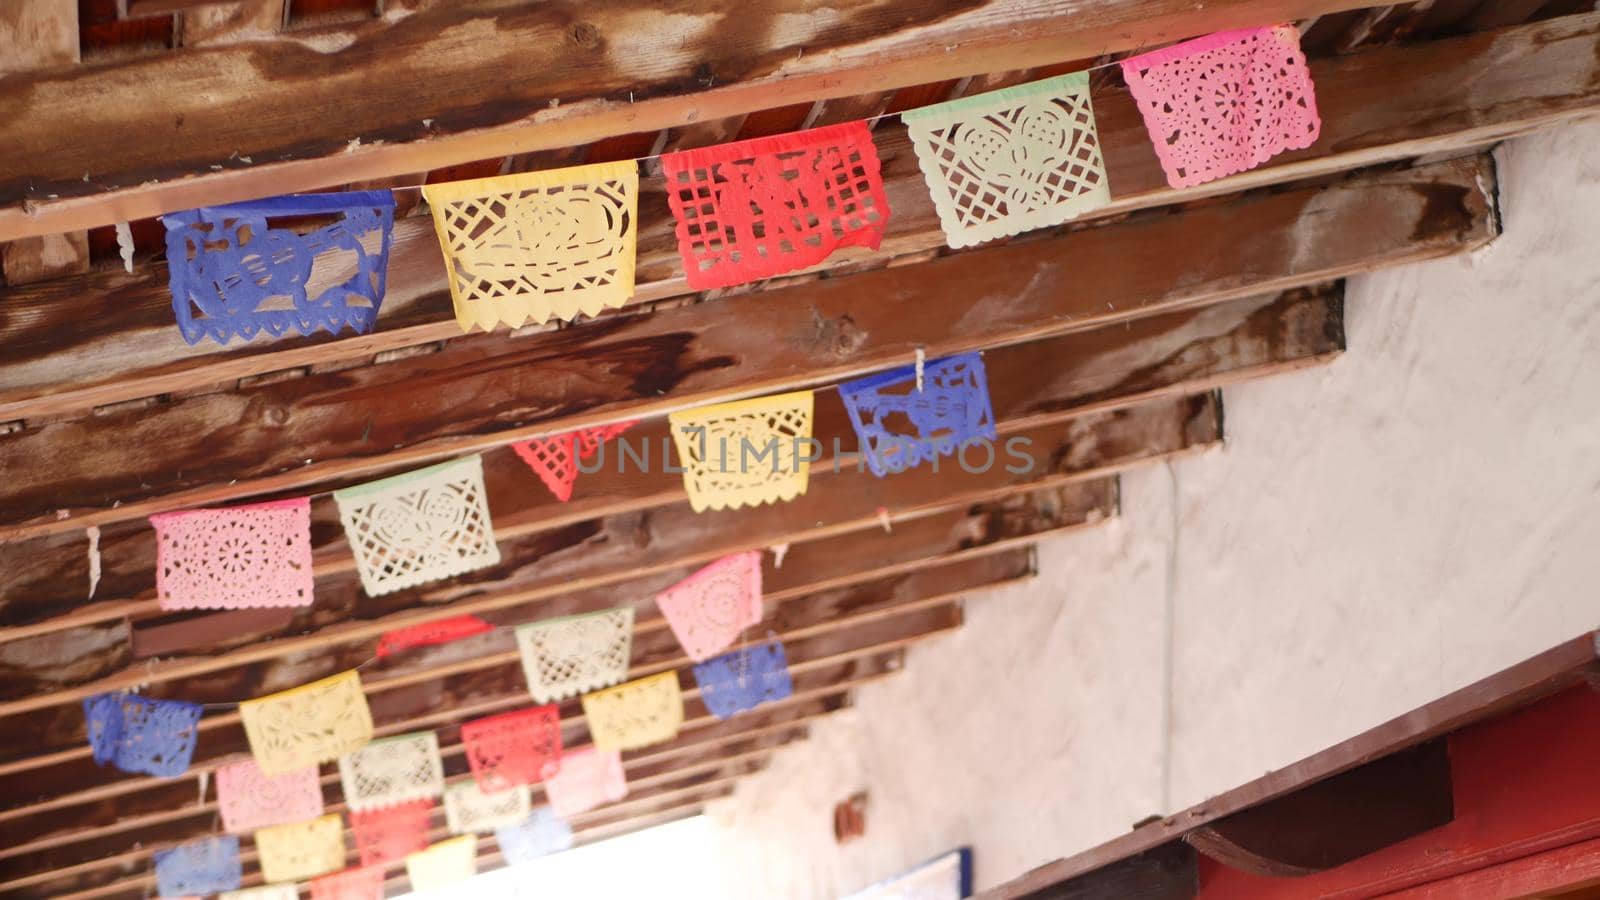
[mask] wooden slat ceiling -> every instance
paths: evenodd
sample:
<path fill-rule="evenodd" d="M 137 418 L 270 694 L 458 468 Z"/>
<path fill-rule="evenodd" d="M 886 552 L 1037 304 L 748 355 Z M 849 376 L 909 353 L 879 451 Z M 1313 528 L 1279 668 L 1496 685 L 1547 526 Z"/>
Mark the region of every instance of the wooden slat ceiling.
<path fill-rule="evenodd" d="M 789 30 L 745 27 L 804 9 L 777 2 L 739 4 L 736 30 L 711 0 L 678 11 L 712 24 L 692 39 L 634 4 L 409 0 L 23 0 L 0 10 L 0 56 L 0 174 L 0 646 L 0 897 L 143 898 L 154 890 L 150 853 L 217 827 L 204 775 L 247 749 L 234 711 L 207 713 L 191 773 L 161 780 L 95 767 L 85 746 L 80 699 L 108 689 L 223 703 L 301 683 L 369 660 L 383 631 L 469 612 L 502 626 L 627 602 L 636 608 L 635 676 L 688 666 L 650 596 L 726 552 L 791 544 L 781 567 L 764 555 L 768 628 L 787 642 L 795 697 L 721 722 L 690 691 L 679 739 L 625 755 L 632 794 L 575 821 L 581 843 L 692 815 L 849 700 L 852 689 L 900 670 L 912 643 L 961 626 L 963 603 L 1031 576 L 1035 541 L 1114 518 L 1119 471 L 1217 446 L 1224 436 L 1221 387 L 1324 362 L 1344 351 L 1343 277 L 1376 268 L 1473 250 L 1498 234 L 1493 142 L 1600 109 L 1600 19 L 1589 3 L 1446 0 L 1367 8 L 1358 2 L 1076 3 L 1006 0 L 962 6 L 887 0 Z M 698 295 L 684 285 L 658 173 L 644 168 L 638 294 L 625 309 L 567 326 L 462 336 L 453 322 L 433 230 L 415 191 L 402 192 L 384 312 L 375 334 L 186 347 L 172 327 L 157 212 L 292 190 L 389 187 L 624 158 L 872 116 L 1072 70 L 1218 27 L 1299 19 L 1325 121 L 1318 145 L 1203 189 L 1171 190 L 1114 69 L 1095 72 L 1094 100 L 1116 202 L 1081 223 L 957 253 L 947 251 L 902 127 L 886 118 L 874 129 L 894 214 L 882 250 L 841 252 L 809 273 Z M 505 444 L 586 424 L 646 417 L 630 436 L 662 452 L 666 411 L 797 387 L 819 387 L 816 432 L 828 451 L 804 497 L 781 506 L 695 516 L 661 464 L 583 477 L 570 504 L 554 501 Z M 469 451 L 482 452 L 502 563 L 488 570 L 376 598 L 362 593 L 328 491 Z M 312 495 L 317 604 L 304 610 L 168 614 L 154 601 L 152 512 L 303 493 Z M 1001 438 L 1027 438 L 1028 471 L 920 469 L 881 481 L 853 471 L 854 438 L 832 383 L 909 362 L 918 347 L 932 355 L 983 349 Z M 515 650 L 505 631 L 389 657 L 362 671 L 379 734 L 436 729 L 450 779 L 465 778 L 460 722 L 529 703 Z M 102 579 L 88 598 L 87 525 L 101 528 Z M 123 270 L 112 226 L 127 219 L 137 247 L 131 273 Z M 562 706 L 567 745 L 588 742 L 580 706 Z M 492 45 L 438 43 L 493 22 Z M 508 78 L 505 59 L 542 60 L 528 78 Z M 323 775 L 329 805 L 343 810 L 337 777 Z M 502 864 L 492 839 L 482 839 L 480 864 Z M 247 837 L 246 883 L 260 881 Z"/>

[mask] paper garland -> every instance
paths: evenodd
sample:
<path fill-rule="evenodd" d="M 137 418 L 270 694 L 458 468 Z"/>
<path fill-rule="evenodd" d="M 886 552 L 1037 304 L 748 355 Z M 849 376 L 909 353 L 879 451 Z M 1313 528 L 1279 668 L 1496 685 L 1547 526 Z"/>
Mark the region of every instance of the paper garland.
<path fill-rule="evenodd" d="M 669 414 L 669 423 L 682 468 L 685 488 L 692 508 L 697 512 L 790 500 L 805 493 L 808 485 L 814 398 L 809 390 L 713 405 Z"/>
<path fill-rule="evenodd" d="M 174 777 L 187 771 L 195 749 L 198 723 L 204 709 L 200 705 L 181 701 L 152 699 L 134 695 L 100 694 L 83 699 L 87 737 L 94 761 L 101 766 L 110 763 L 125 772 Z"/>
<path fill-rule="evenodd" d="M 559 768 L 562 749 L 562 742 L 558 706 L 550 704 L 465 722 L 460 727 L 461 741 L 470 767 L 478 786 L 490 794 L 505 791 L 517 785 L 529 785 L 547 778 Z"/>
<path fill-rule="evenodd" d="M 445 261 L 458 323 L 465 332 L 475 326 L 490 332 L 501 322 L 514 329 L 528 322 L 543 323 L 553 317 L 564 321 L 622 306 L 633 293 L 637 235 L 638 176 L 636 163 L 631 160 L 423 186 L 422 191 L 431 208 Z"/>
<path fill-rule="evenodd" d="M 683 720 L 683 706 L 677 671 L 668 671 L 583 695 L 582 705 L 594 747 L 604 750 L 630 750 L 668 741 L 676 737 Z"/>
<path fill-rule="evenodd" d="M 431 798 L 362 812 L 352 812 L 350 816 L 354 840 L 362 866 L 379 866 L 403 858 L 428 846 L 431 811 L 434 805 Z"/>
<path fill-rule="evenodd" d="M 345 802 L 352 811 L 361 812 L 441 796 L 444 789 L 444 779 L 436 733 L 429 731 L 403 735 L 377 740 L 339 759 L 339 770 Z"/>
<path fill-rule="evenodd" d="M 587 460 L 599 452 L 605 442 L 631 428 L 637 422 L 629 421 L 603 426 L 579 429 L 547 438 L 537 438 L 511 444 L 512 449 L 530 467 L 557 499 L 564 503 L 569 501 L 577 479 L 579 459 Z"/>
<path fill-rule="evenodd" d="M 263 773 L 274 776 L 335 759 L 366 744 L 372 737 L 374 723 L 357 673 L 352 670 L 278 693 L 239 703 L 239 712 L 254 758 Z"/>
<path fill-rule="evenodd" d="M 477 839 L 475 835 L 462 835 L 435 844 L 422 851 L 407 856 L 405 863 L 413 894 L 445 888 L 471 877 L 476 873 L 476 845 Z"/>
<path fill-rule="evenodd" d="M 243 879 L 238 837 L 229 835 L 202 839 L 185 843 L 169 849 L 154 851 L 153 858 L 158 894 L 164 897 L 208 894 L 237 889 Z"/>
<path fill-rule="evenodd" d="M 474 782 L 453 783 L 445 792 L 444 799 L 448 829 L 453 835 L 485 832 L 524 821 L 531 811 L 530 789 L 524 784 L 496 793 L 486 793 Z"/>
<path fill-rule="evenodd" d="M 1217 33 L 1121 61 L 1121 70 L 1142 114 L 1154 148 L 1172 188 L 1192 187 L 1253 168 L 1282 152 L 1312 146 L 1321 132 L 1312 79 L 1299 43 L 1299 31 L 1288 25 Z"/>
<path fill-rule="evenodd" d="M 150 516 L 157 538 L 157 595 L 162 610 L 213 609 L 240 609 L 256 607 L 291 607 L 311 605 L 313 597 L 312 551 L 310 537 L 310 503 L 306 497 L 222 509 L 190 510 Z"/>
<path fill-rule="evenodd" d="M 903 118 L 949 246 L 959 248 L 1037 228 L 1051 227 L 1110 202 L 1110 193 L 1091 103 L 1087 71 L 1075 73 L 902 112 Z"/>
<path fill-rule="evenodd" d="M 370 866 L 362 868 L 348 869 L 337 873 L 317 878 L 309 882 L 310 900 L 384 900 L 384 888 L 385 872 L 381 866 Z"/>
<path fill-rule="evenodd" d="M 629 665 L 634 614 L 632 607 L 620 607 L 615 609 L 564 617 L 518 626 L 516 635 L 530 695 L 536 702 L 547 703 L 620 682 L 626 678 Z"/>
<path fill-rule="evenodd" d="M 239 834 L 248 833 L 260 828 L 314 818 L 323 814 L 324 808 L 319 772 L 315 765 L 273 776 L 266 775 L 253 759 L 245 759 L 218 767 L 215 773 L 218 805 L 223 828 L 230 833 Z"/>
<path fill-rule="evenodd" d="M 394 653 L 419 647 L 436 645 L 453 642 L 491 631 L 495 627 L 474 615 L 461 615 L 392 630 L 383 634 L 375 652 L 378 658 L 385 658 Z"/>
<path fill-rule="evenodd" d="M 762 617 L 761 556 L 759 550 L 728 555 L 699 570 L 660 594 L 655 599 L 678 641 L 690 658 L 700 662 L 731 644 L 743 630 L 759 622 Z"/>
<path fill-rule="evenodd" d="M 365 592 L 374 596 L 492 566 L 500 561 L 485 493 L 481 458 L 474 455 L 385 479 L 333 492 Z"/>
<path fill-rule="evenodd" d="M 740 649 L 693 666 L 694 675 L 706 707 L 719 719 L 725 719 L 763 703 L 776 702 L 792 695 L 793 687 L 782 643 L 772 640 L 764 644 Z"/>
<path fill-rule="evenodd" d="M 224 892 L 218 895 L 217 900 L 298 900 L 298 891 L 295 885 L 289 884 L 267 885 Z"/>
<path fill-rule="evenodd" d="M 297 881 L 343 869 L 345 856 L 341 819 L 338 814 L 328 814 L 312 820 L 273 826 L 257 830 L 254 839 L 264 880 L 271 882 Z"/>
<path fill-rule="evenodd" d="M 919 388 L 916 370 L 909 366 L 839 385 L 839 390 L 870 470 L 878 477 L 899 472 L 931 460 L 937 455 L 952 456 L 966 441 L 998 439 L 982 359 L 978 353 L 966 353 L 926 363 Z"/>
<path fill-rule="evenodd" d="M 628 789 L 619 751 L 587 746 L 566 754 L 559 772 L 545 783 L 545 788 L 551 811 L 557 816 L 565 820 L 604 804 L 618 801 L 627 796 Z"/>
<path fill-rule="evenodd" d="M 495 829 L 496 840 L 503 855 L 509 864 L 527 863 L 544 856 L 571 848 L 574 842 L 574 836 L 570 825 L 556 814 L 553 806 L 542 806 L 533 810 L 524 821 Z"/>
<path fill-rule="evenodd" d="M 687 284 L 696 291 L 731 286 L 802 269 L 818 263 L 843 246 L 879 247 L 890 212 L 881 177 L 879 160 L 866 122 L 855 122 L 667 154 L 660 157 Z"/>
<path fill-rule="evenodd" d="M 181 335 L 191 346 L 208 337 L 224 345 L 234 336 L 249 340 L 261 332 L 276 337 L 292 331 L 307 335 L 322 329 L 335 335 L 347 327 L 358 333 L 371 332 L 383 299 L 394 218 L 394 198 L 388 190 L 288 196 L 178 212 L 164 216 L 170 292 Z M 334 223 L 305 234 L 271 226 L 272 218 L 338 217 Z"/>

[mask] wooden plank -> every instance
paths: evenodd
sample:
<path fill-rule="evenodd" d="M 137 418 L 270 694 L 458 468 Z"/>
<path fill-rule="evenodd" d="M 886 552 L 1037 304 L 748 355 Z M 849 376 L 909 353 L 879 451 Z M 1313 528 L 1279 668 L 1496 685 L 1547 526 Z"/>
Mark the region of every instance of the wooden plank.
<path fill-rule="evenodd" d="M 180 21 L 179 40 L 183 46 L 194 47 L 226 44 L 244 40 L 265 38 L 277 34 L 284 21 L 287 10 L 287 0 L 230 0 L 219 4 L 203 4 L 183 10 Z"/>
<path fill-rule="evenodd" d="M 240 200 L 591 142 L 612 135 L 649 132 L 781 106 L 1085 57 L 1228 28 L 1287 20 L 1367 5 L 1359 0 L 1225 0 L 1204 5 L 1116 0 L 1087 7 L 1070 0 L 992 0 L 959 8 L 929 0 L 889 0 L 822 18 L 787 0 L 732 4 L 708 0 L 674 17 L 645 14 L 627 0 L 564 0 L 511 9 L 490 0 L 461 0 L 324 32 L 312 47 L 290 38 L 130 61 L 111 68 L 0 85 L 0 114 L 10 138 L 0 152 L 0 240 L 84 228 L 225 200 Z M 70 125 L 47 110 L 71 108 Z M 774 28 L 749 28 L 752 20 L 777 23 Z"/>
<path fill-rule="evenodd" d="M 1025 426 L 1065 419 L 1074 413 L 1208 390 L 1239 380 L 1287 370 L 1322 359 L 1344 347 L 1340 286 L 1279 296 L 1247 298 L 1207 309 L 1139 319 L 1126 325 L 993 350 L 984 356 L 991 397 L 1000 432 L 1008 435 Z M 67 628 L 160 614 L 154 598 L 154 535 L 142 522 L 108 528 L 101 536 L 102 581 L 94 603 L 83 599 L 88 577 L 84 538 L 71 534 L 0 546 L 0 568 L 10 573 L 0 595 L 0 641 L 14 641 Z M 685 501 L 680 477 L 656 466 L 645 472 L 635 465 L 619 472 L 614 448 L 601 471 L 582 476 L 571 503 L 558 503 L 510 451 L 485 455 L 486 478 L 497 534 L 504 539 L 569 525 L 595 517 L 635 513 Z M 354 571 L 331 499 L 313 500 L 313 539 L 319 546 L 318 577 Z M 854 451 L 854 434 L 841 405 L 825 394 L 818 402 L 813 432 L 826 447 Z M 628 439 L 659 449 L 669 437 L 665 421 L 656 420 L 637 426 Z M 0 698 L 26 691 L 26 681 L 16 681 Z M 244 636 L 266 634 L 267 630 L 242 628 L 234 633 Z M 828 478 L 828 466 L 818 466 L 820 477 Z"/>
<path fill-rule="evenodd" d="M 1600 16 L 1585 17 L 1414 46 L 1376 49 L 1312 64 L 1323 122 L 1322 139 L 1310 149 L 1280 156 L 1261 169 L 1181 193 L 1168 188 L 1133 103 L 1121 89 L 1096 89 L 1095 110 L 1116 200 L 1106 214 L 1395 159 L 1487 144 L 1512 134 L 1593 112 L 1600 80 L 1594 46 L 1600 31 Z M 432 226 L 426 219 L 399 223 L 380 332 L 357 339 L 287 339 L 231 349 L 186 346 L 173 326 L 165 271 L 158 266 L 134 279 L 109 273 L 13 293 L 5 304 L 23 312 L 0 321 L 0 422 L 59 415 L 147 396 L 210 387 L 248 376 L 457 337 Z M 893 210 L 884 255 L 915 253 L 944 246 L 932 207 L 902 128 L 880 127 L 877 138 Z M 638 302 L 648 302 L 685 292 L 664 204 L 645 204 L 641 235 Z M 1517 78 L 1478 77 L 1504 60 L 1515 60 Z M 852 264 L 861 255 L 849 252 L 824 263 L 824 269 Z M 659 182 L 646 178 L 647 195 L 655 197 Z"/>
<path fill-rule="evenodd" d="M 168 404 L 24 430 L 0 440 L 0 464 L 8 473 L 5 521 L 14 524 L 0 538 L 20 539 L 181 507 L 378 474 L 535 435 L 626 418 L 657 415 L 701 403 L 820 384 L 909 361 L 919 346 L 931 356 L 1035 340 L 1144 316 L 1305 285 L 1481 246 L 1494 236 L 1492 169 L 1486 158 L 1471 158 L 1288 191 L 1041 240 L 773 292 L 761 302 L 708 312 L 708 305 L 611 320 L 606 327 L 564 329 L 515 341 L 455 346 L 396 365 L 312 375 L 239 392 L 185 398 Z M 583 363 L 597 368 L 594 379 L 576 383 L 573 368 Z M 934 299 L 925 290 L 930 280 L 942 286 Z"/>
<path fill-rule="evenodd" d="M 1175 842 L 1144 851 L 1073 879 L 1027 895 L 1028 900 L 1193 900 L 1200 883 L 1197 855 L 1193 849 L 1181 842 Z"/>

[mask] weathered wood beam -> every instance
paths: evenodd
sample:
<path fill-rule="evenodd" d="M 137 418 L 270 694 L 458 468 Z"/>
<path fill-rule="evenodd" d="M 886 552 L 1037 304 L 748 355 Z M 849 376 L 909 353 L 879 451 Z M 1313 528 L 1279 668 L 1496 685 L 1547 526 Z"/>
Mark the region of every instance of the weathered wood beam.
<path fill-rule="evenodd" d="M 825 384 L 866 371 L 904 364 L 919 347 L 932 356 L 1036 340 L 1145 316 L 1296 287 L 1479 246 L 1494 236 L 1492 167 L 1486 158 L 1473 158 L 1274 193 L 1142 220 L 773 292 L 760 303 L 686 307 L 646 316 L 622 317 L 514 341 L 454 346 L 406 363 L 320 374 L 243 391 L 186 398 L 167 405 L 26 429 L 0 441 L 0 467 L 8 472 L 3 538 L 47 534 L 172 508 L 356 479 L 552 431 L 662 413 L 715 400 Z M 575 382 L 579 360 L 605 361 L 592 382 Z"/>
<path fill-rule="evenodd" d="M 91 70 L 32 76 L 0 85 L 0 118 L 9 125 L 0 155 L 0 241 L 135 219 L 205 203 L 277 194 L 591 142 L 608 136 L 655 131 L 792 104 L 1094 56 L 1222 29 L 1290 20 L 1367 5 L 1363 0 L 1222 0 L 1204 5 L 1117 0 L 1088 5 L 1068 0 L 991 0 L 958 8 L 931 0 L 884 0 L 822 17 L 803 4 L 781 0 L 737 5 L 709 0 L 672 14 L 644 12 L 626 0 L 567 0 L 514 8 L 487 0 L 462 0 L 304 36 L 161 55 Z"/>
<path fill-rule="evenodd" d="M 1209 308 L 1138 319 L 1124 325 L 996 349 L 985 355 L 991 398 L 1000 431 L 1008 435 L 1025 425 L 1166 395 L 1193 393 L 1315 362 L 1343 348 L 1341 285 L 1239 300 Z M 154 597 L 154 535 L 144 522 L 109 525 L 100 538 L 102 576 L 95 602 L 83 599 L 89 574 L 82 535 L 60 535 L 0 546 L 0 568 L 9 573 L 0 596 L 0 643 L 82 626 L 138 620 L 161 613 Z M 680 477 L 660 468 L 618 470 L 614 448 L 603 471 L 583 476 L 570 503 L 557 502 L 510 451 L 493 451 L 483 458 L 497 534 L 503 539 L 577 523 L 592 517 L 633 514 L 685 501 Z M 313 540 L 318 546 L 318 580 L 354 571 L 331 498 L 313 500 Z M 824 394 L 817 405 L 814 433 L 826 447 L 854 451 L 855 439 L 841 404 Z M 665 421 L 653 420 L 637 426 L 628 438 L 659 450 L 669 438 Z M 58 682 L 87 677 L 84 652 L 61 654 L 67 670 Z M 53 639 L 50 648 L 92 643 L 102 633 L 89 630 L 72 641 Z M 269 625 L 228 626 L 241 638 L 270 633 Z M 25 689 L 27 675 L 19 671 L 11 683 L 13 695 Z M 49 656 L 32 653 L 30 671 L 38 672 Z M 0 665 L 12 651 L 23 659 L 25 650 L 0 650 Z M 134 648 L 133 656 L 163 655 Z M 828 479 L 828 465 L 813 470 Z"/>
<path fill-rule="evenodd" d="M 1199 888 L 1198 862 L 1195 851 L 1181 841 L 1154 848 L 1079 877 L 1024 896 L 1029 900 L 1193 900 Z"/>

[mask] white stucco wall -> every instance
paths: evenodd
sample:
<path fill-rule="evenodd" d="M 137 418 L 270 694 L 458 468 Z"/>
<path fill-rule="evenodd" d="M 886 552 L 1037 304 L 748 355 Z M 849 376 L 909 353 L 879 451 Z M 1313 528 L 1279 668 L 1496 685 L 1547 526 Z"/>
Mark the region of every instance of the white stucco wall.
<path fill-rule="evenodd" d="M 1180 808 L 1331 744 L 1600 623 L 1600 161 L 1600 124 L 1583 124 L 1513 142 L 1499 152 L 1505 235 L 1481 253 L 1352 279 L 1348 290 L 1349 353 L 1330 366 L 1226 391 L 1227 446 L 1217 451 L 1125 477 L 1122 520 L 1042 547 L 1042 576 L 1026 586 L 973 602 L 962 632 L 910 651 L 909 673 L 860 691 L 856 708 L 814 727 L 812 740 L 779 753 L 772 767 L 716 807 L 707 855 L 721 858 L 727 896 L 830 897 L 863 886 L 958 844 L 973 845 L 980 888 L 1113 836 L 1146 815 Z M 872 796 L 865 839 L 837 848 L 831 836 L 831 805 L 863 788 Z M 1172 609 L 1171 695 L 1166 694 L 1165 610 Z"/>

